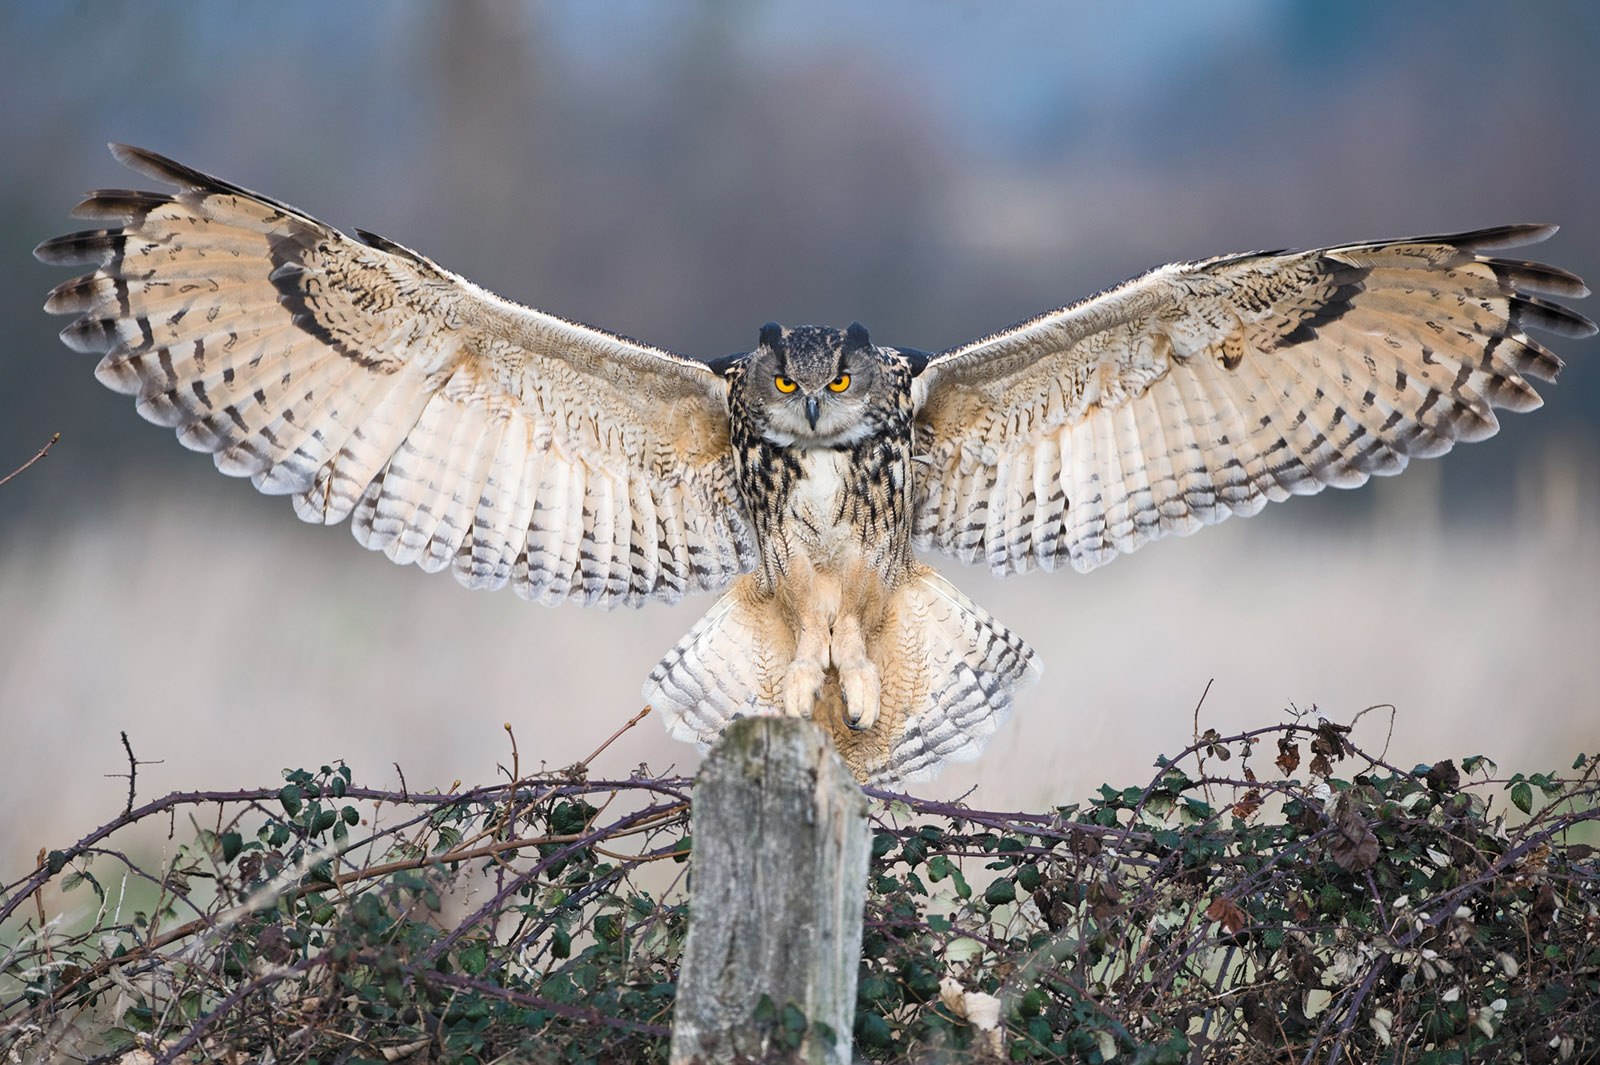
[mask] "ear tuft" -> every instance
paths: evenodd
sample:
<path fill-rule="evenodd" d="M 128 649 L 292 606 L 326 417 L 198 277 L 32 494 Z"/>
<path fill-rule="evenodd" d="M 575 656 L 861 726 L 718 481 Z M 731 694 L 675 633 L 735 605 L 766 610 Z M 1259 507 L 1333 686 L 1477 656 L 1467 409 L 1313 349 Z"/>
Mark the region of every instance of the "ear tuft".
<path fill-rule="evenodd" d="M 782 346 L 783 327 L 777 322 L 769 322 L 761 327 L 759 338 L 759 345 L 774 351 L 780 350 Z"/>
<path fill-rule="evenodd" d="M 870 347 L 871 343 L 868 331 L 860 322 L 852 322 L 846 332 L 846 348 L 863 348 Z"/>

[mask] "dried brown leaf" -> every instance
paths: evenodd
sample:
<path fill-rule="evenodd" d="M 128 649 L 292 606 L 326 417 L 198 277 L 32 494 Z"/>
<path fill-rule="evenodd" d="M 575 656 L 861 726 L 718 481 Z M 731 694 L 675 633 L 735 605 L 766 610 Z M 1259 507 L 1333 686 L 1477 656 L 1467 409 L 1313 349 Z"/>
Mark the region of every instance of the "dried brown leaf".
<path fill-rule="evenodd" d="M 1218 923 L 1229 934 L 1237 933 L 1248 924 L 1248 917 L 1238 906 L 1223 896 L 1218 896 L 1211 903 L 1205 912 L 1207 918 Z"/>
<path fill-rule="evenodd" d="M 1559 910 L 1559 906 L 1552 885 L 1546 881 L 1540 885 L 1532 907 L 1530 924 L 1536 932 L 1543 933 L 1552 925 Z"/>
<path fill-rule="evenodd" d="M 1329 849 L 1334 862 L 1347 872 L 1358 873 L 1371 868 L 1376 862 L 1379 851 L 1378 839 L 1362 816 L 1356 802 L 1347 795 L 1341 795 L 1335 803 L 1332 815 L 1334 833 L 1329 843 Z"/>
<path fill-rule="evenodd" d="M 1298 744 L 1286 735 L 1277 740 L 1279 754 L 1275 761 L 1277 765 L 1285 776 L 1293 774 L 1300 764 L 1301 756 Z"/>
<path fill-rule="evenodd" d="M 1433 764 L 1424 777 L 1432 791 L 1442 793 L 1452 793 L 1458 790 L 1460 786 L 1460 773 L 1453 760 L 1446 759 Z"/>
<path fill-rule="evenodd" d="M 1310 744 L 1313 754 L 1323 755 L 1333 762 L 1339 761 L 1349 753 L 1351 748 L 1344 737 L 1350 730 L 1349 726 L 1339 725 L 1324 719 L 1320 721 Z"/>

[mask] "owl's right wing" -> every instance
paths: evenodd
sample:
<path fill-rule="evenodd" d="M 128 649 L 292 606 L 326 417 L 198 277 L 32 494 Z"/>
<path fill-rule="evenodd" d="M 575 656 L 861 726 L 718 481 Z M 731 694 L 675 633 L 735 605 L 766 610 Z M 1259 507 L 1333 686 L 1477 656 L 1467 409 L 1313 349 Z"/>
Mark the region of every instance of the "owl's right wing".
<path fill-rule="evenodd" d="M 755 544 L 731 468 L 725 382 L 704 363 L 505 301 L 399 245 L 365 233 L 361 243 L 296 210 L 140 149 L 113 145 L 114 156 L 135 171 L 178 187 L 175 194 L 112 190 L 93 193 L 74 213 L 112 225 L 47 241 L 35 253 L 45 262 L 92 265 L 94 272 L 57 286 L 46 310 L 79 315 L 61 334 L 69 347 L 104 354 L 96 375 L 111 388 L 135 396 L 143 417 L 177 429 L 180 441 L 268 494 L 290 494 L 301 519 L 333 525 L 349 516 L 359 542 L 429 571 L 450 568 L 465 585 L 493 589 L 510 581 L 521 595 L 549 603 L 571 598 L 607 606 L 720 588 L 755 562 Z"/>
<path fill-rule="evenodd" d="M 1541 296 L 1582 297 L 1589 291 L 1577 277 L 1551 266 L 1478 254 L 1545 239 L 1555 227 L 1526 225 L 1284 253 L 1251 253 L 1165 266 L 1102 294 L 928 358 L 914 385 L 920 465 L 914 540 L 1007 573 L 1066 562 L 1084 571 L 1165 534 L 1182 535 L 1235 514 L 1255 514 L 1266 502 L 1399 472 L 1410 458 L 1443 454 L 1457 441 L 1482 439 L 1497 430 L 1495 408 L 1525 412 L 1541 402 L 1526 378 L 1552 379 L 1562 363 L 1527 333 L 1532 327 L 1572 337 L 1593 334 L 1591 321 Z"/>

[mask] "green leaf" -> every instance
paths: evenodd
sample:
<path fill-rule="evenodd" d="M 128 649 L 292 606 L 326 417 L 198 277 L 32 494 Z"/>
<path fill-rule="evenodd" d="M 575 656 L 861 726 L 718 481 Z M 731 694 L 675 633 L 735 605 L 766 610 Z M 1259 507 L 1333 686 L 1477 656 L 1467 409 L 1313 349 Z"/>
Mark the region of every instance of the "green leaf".
<path fill-rule="evenodd" d="M 223 861 L 230 864 L 242 850 L 243 843 L 241 833 L 229 831 L 222 834 L 219 839 Z"/>
<path fill-rule="evenodd" d="M 862 1045 L 877 1048 L 889 1048 L 895 1045 L 894 1033 L 887 1020 L 876 1014 L 858 1014 L 856 1029 L 857 1038 Z"/>
<path fill-rule="evenodd" d="M 1016 898 L 1015 886 L 1008 880 L 998 879 L 990 883 L 984 894 L 984 900 L 992 906 L 1013 902 Z"/>
<path fill-rule="evenodd" d="M 1531 813 L 1532 801 L 1532 789 L 1526 781 L 1519 781 L 1510 788 L 1510 798 L 1512 803 L 1525 814 Z"/>
<path fill-rule="evenodd" d="M 921 836 L 912 836 L 907 839 L 902 846 L 901 851 L 902 859 L 909 865 L 914 867 L 925 861 L 928 855 L 928 844 Z"/>
<path fill-rule="evenodd" d="M 461 968 L 467 973 L 475 976 L 480 974 L 486 970 L 488 962 L 486 946 L 481 942 L 474 942 L 460 951 L 457 956 Z"/>
<path fill-rule="evenodd" d="M 68 859 L 65 853 L 59 850 L 53 850 L 49 852 L 46 860 L 47 866 L 47 872 L 52 876 L 58 874 L 65 866 Z"/>
<path fill-rule="evenodd" d="M 280 790 L 278 797 L 286 813 L 292 817 L 298 813 L 302 806 L 302 788 L 295 784 L 289 784 Z"/>
<path fill-rule="evenodd" d="M 552 929 L 551 940 L 551 953 L 553 957 L 562 959 L 570 957 L 571 951 L 571 936 L 565 931 L 557 927 Z"/>
<path fill-rule="evenodd" d="M 885 976 L 873 974 L 862 978 L 858 985 L 858 1000 L 871 1003 L 889 999 L 894 991 L 894 986 Z"/>

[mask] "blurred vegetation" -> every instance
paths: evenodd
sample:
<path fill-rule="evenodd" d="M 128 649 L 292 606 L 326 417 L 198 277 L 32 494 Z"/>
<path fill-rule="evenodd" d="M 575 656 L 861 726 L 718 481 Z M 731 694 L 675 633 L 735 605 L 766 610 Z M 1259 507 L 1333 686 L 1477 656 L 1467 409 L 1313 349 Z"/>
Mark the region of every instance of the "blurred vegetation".
<path fill-rule="evenodd" d="M 1141 786 L 1103 788 L 1089 801 L 1037 814 L 987 812 L 875 791 L 873 858 L 854 1035 L 858 1059 L 887 1062 L 969 1060 L 1142 1063 L 1584 1061 L 1600 1052 L 1600 867 L 1591 844 L 1600 813 L 1596 758 L 1579 755 L 1568 771 L 1502 777 L 1483 756 L 1403 770 L 1357 748 L 1347 727 L 1316 718 L 1225 737 L 1206 731 Z M 689 918 L 684 879 L 691 780 L 588 781 L 583 767 L 443 796 L 360 788 L 343 765 L 287 772 L 281 788 L 167 796 L 126 811 L 75 845 L 41 854 L 39 868 L 0 890 L 0 1048 L 16 1060 L 349 1062 L 665 1062 L 679 953 Z M 165 822 L 187 840 L 156 862 L 117 850 L 115 833 L 145 821 Z M 764 1002 L 751 1023 L 770 1027 L 776 1055 L 798 1044 L 808 1022 L 792 1005 Z"/>

